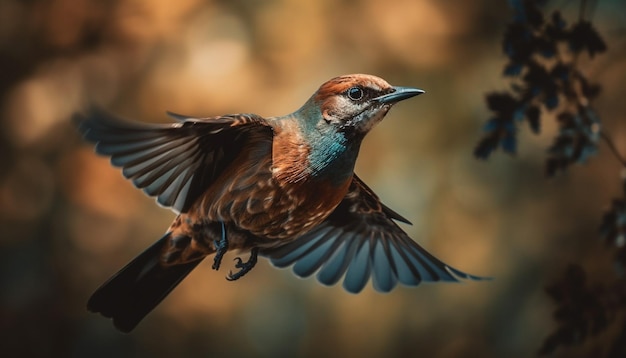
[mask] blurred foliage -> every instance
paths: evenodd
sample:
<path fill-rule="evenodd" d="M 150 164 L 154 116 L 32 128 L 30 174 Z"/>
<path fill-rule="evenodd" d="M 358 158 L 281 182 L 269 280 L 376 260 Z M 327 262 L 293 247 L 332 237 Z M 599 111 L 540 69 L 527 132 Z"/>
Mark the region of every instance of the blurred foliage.
<path fill-rule="evenodd" d="M 509 60 L 504 70 L 504 76 L 512 78 L 510 91 L 487 94 L 487 106 L 495 115 L 485 126 L 487 133 L 475 149 L 475 156 L 485 159 L 498 147 L 513 155 L 517 150 L 517 125 L 525 120 L 534 134 L 541 133 L 542 121 L 549 115 L 557 121 L 559 130 L 549 151 L 545 172 L 550 177 L 576 163 L 584 163 L 588 157 L 598 151 L 598 142 L 603 139 L 626 170 L 626 163 L 607 132 L 602 129 L 600 119 L 590 104 L 600 93 L 600 85 L 590 81 L 581 68 L 579 57 L 584 52 L 591 58 L 608 50 L 605 41 L 585 16 L 590 4 L 586 0 L 581 0 L 578 20 L 569 25 L 559 10 L 553 11 L 550 16 L 545 16 L 543 8 L 546 2 L 541 0 L 517 0 L 512 2 L 515 13 L 513 22 L 509 24 L 504 36 L 503 49 Z M 623 276 L 626 271 L 626 174 L 623 179 L 624 197 L 613 200 L 611 208 L 604 216 L 600 230 L 606 242 L 616 249 L 616 269 L 618 274 L 613 282 L 588 282 L 585 271 L 579 264 L 571 264 L 563 276 L 548 286 L 546 291 L 557 305 L 553 318 L 558 322 L 558 329 L 548 336 L 540 350 L 539 354 L 551 354 L 560 346 L 581 346 L 587 339 L 592 340 L 612 325 L 622 327 L 609 346 L 595 352 L 595 356 L 622 357 L 626 355 L 626 306 L 626 281 Z"/>
<path fill-rule="evenodd" d="M 626 241 L 626 168 L 622 179 L 623 197 L 614 199 L 609 211 L 605 213 L 600 229 L 601 233 L 608 246 L 615 249 L 615 265 L 616 275 L 614 281 L 601 280 L 588 282 L 584 268 L 577 264 L 571 264 L 562 276 L 546 288 L 547 294 L 558 304 L 553 316 L 559 324 L 558 329 L 547 337 L 539 352 L 543 354 L 553 353 L 559 345 L 570 346 L 579 346 L 587 340 L 594 340 L 611 326 L 615 327 L 616 333 L 612 333 L 610 343 L 603 342 L 597 346 L 605 346 L 597 349 L 595 356 L 612 357 L 624 357 L 626 353 L 626 288 Z"/>
<path fill-rule="evenodd" d="M 517 147 L 517 127 L 519 122 L 526 121 L 535 134 L 540 133 L 542 113 L 550 112 L 556 117 L 560 130 L 548 152 L 547 173 L 551 177 L 559 170 L 563 170 L 573 163 L 581 163 L 596 152 L 601 129 L 600 121 L 590 103 L 600 93 L 600 86 L 590 82 L 578 67 L 580 54 L 585 51 L 591 57 L 607 50 L 606 44 L 591 24 L 581 16 L 578 21 L 569 26 L 559 11 L 555 11 L 546 19 L 540 7 L 546 1 L 530 0 L 514 0 L 515 21 L 509 24 L 504 36 L 503 49 L 509 60 L 504 70 L 504 75 L 512 78 L 510 91 L 488 94 L 487 107 L 495 113 L 485 126 L 486 134 L 475 149 L 475 156 L 485 159 L 499 146 L 506 152 L 515 154 Z"/>

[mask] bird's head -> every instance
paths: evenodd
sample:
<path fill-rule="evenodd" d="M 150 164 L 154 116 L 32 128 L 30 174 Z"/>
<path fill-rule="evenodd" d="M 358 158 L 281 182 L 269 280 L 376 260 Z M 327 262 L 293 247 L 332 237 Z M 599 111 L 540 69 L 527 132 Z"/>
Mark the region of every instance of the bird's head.
<path fill-rule="evenodd" d="M 313 125 L 319 130 L 324 131 L 325 127 L 329 127 L 339 132 L 349 135 L 363 136 L 383 119 L 392 106 L 399 101 L 424 93 L 423 90 L 412 88 L 392 86 L 383 79 L 371 75 L 359 74 L 354 74 L 333 78 L 322 85 L 301 110 L 309 125 Z"/>
<path fill-rule="evenodd" d="M 382 79 L 371 75 L 357 74 L 337 77 L 325 82 L 300 109 L 289 115 L 277 118 L 274 124 L 276 133 L 289 133 L 289 136 L 279 136 L 275 143 L 279 148 L 275 152 L 283 155 L 276 155 L 274 163 L 277 175 L 283 175 L 289 180 L 298 180 L 306 175 L 330 178 L 331 182 L 342 185 L 349 181 L 353 174 L 354 167 L 362 139 L 375 125 L 381 121 L 395 103 L 423 93 L 420 89 L 392 86 Z M 293 163 L 301 163 L 300 167 Z M 306 158 L 301 161 L 301 155 Z M 280 163 L 286 163 L 282 168 Z"/>

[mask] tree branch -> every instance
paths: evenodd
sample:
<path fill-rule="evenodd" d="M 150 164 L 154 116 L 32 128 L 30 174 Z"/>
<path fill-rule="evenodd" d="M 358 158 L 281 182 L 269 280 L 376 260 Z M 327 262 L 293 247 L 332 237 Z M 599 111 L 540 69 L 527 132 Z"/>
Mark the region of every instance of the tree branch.
<path fill-rule="evenodd" d="M 618 150 L 615 144 L 610 136 L 603 130 L 601 130 L 600 133 L 601 138 L 606 142 L 609 148 L 616 158 L 621 164 L 623 166 L 626 168 L 626 159 Z"/>

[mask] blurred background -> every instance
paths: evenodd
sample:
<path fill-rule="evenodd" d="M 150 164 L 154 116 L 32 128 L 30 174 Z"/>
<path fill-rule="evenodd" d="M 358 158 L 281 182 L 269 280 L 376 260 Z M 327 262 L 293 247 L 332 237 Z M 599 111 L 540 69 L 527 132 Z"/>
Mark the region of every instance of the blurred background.
<path fill-rule="evenodd" d="M 534 355 L 555 325 L 551 317 L 554 306 L 543 289 L 573 261 L 597 275 L 612 275 L 610 254 L 598 238 L 597 227 L 612 198 L 620 195 L 619 164 L 602 145 L 598 156 L 551 180 L 544 177 L 545 152 L 557 130 L 554 121 L 544 121 L 543 133 L 536 137 L 524 126 L 516 158 L 498 152 L 485 162 L 474 159 L 472 153 L 488 115 L 483 94 L 508 86 L 501 74 L 505 62 L 500 42 L 511 13 L 506 1 L 364 0 L 340 1 L 258 0 L 254 1 L 148 0 L 114 1 L 78 0 L 1 0 L 0 7 L 0 346 L 5 356 L 52 357 L 276 357 L 358 357 L 526 357 Z M 162 235 L 175 215 L 138 191 L 81 139 L 70 121 L 72 114 L 92 103 L 124 117 L 150 122 L 168 122 L 166 110 L 198 116 L 251 112 L 266 116 L 285 114 L 297 109 L 328 78 L 347 73 L 370 73 L 387 79 L 391 84 L 424 88 L 428 94 L 398 105 L 364 142 L 356 170 L 387 204 L 415 223 L 404 227 L 417 242 L 447 263 L 469 273 L 495 277 L 494 281 L 400 287 L 388 294 L 375 293 L 370 286 L 357 296 L 346 293 L 341 287 L 323 287 L 312 278 L 303 280 L 262 260 L 250 274 L 235 283 L 224 280 L 235 254 L 227 256 L 221 272 L 212 271 L 207 259 L 129 336 L 117 332 L 109 321 L 86 310 L 88 296 L 119 268 Z M 610 50 L 582 68 L 604 87 L 595 106 L 621 152 L 626 154 L 626 128 L 623 121 L 626 72 L 624 33 L 626 2 L 598 1 L 593 19 Z M 550 5 L 575 18 L 579 2 L 557 1 Z M 561 349 L 558 354 L 569 357 L 575 354 Z"/>

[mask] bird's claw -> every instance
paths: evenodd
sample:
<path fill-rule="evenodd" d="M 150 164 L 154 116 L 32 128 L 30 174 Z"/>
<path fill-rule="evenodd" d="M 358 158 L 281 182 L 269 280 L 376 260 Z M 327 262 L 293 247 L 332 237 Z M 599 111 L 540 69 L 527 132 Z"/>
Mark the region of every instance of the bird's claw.
<path fill-rule="evenodd" d="M 252 248 L 249 259 L 245 263 L 239 256 L 234 259 L 236 262 L 235 267 L 241 269 L 234 273 L 231 270 L 226 278 L 229 281 L 233 281 L 237 280 L 245 275 L 252 270 L 256 264 L 258 252 L 258 248 Z"/>

